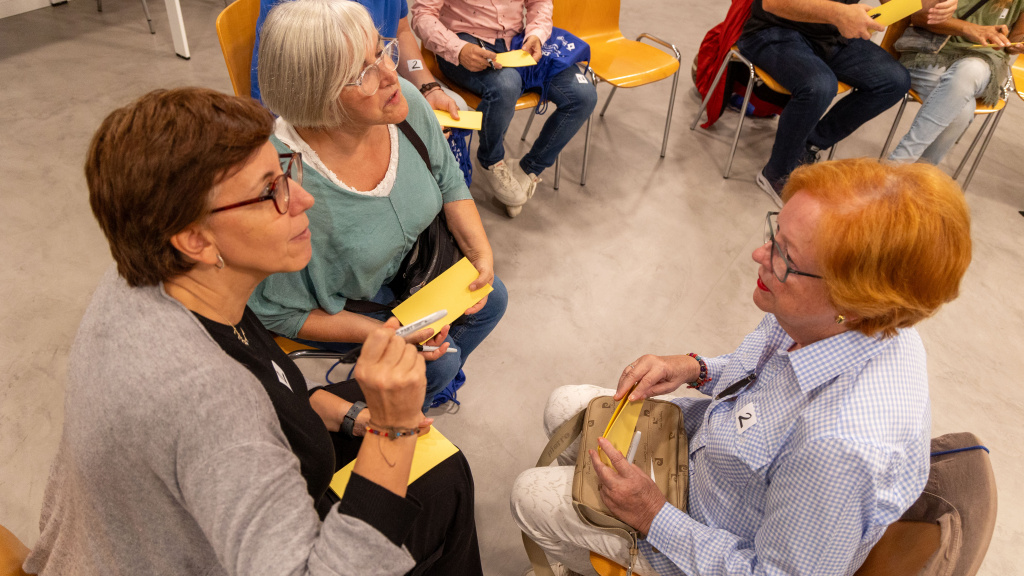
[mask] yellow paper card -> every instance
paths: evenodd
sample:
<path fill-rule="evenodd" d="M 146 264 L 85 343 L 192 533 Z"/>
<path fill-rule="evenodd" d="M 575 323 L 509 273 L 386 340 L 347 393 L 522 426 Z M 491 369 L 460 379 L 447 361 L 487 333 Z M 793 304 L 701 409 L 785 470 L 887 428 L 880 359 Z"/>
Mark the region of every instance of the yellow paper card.
<path fill-rule="evenodd" d="M 624 455 L 626 455 L 632 440 L 644 401 L 640 400 L 631 402 L 628 399 L 632 389 L 621 400 L 607 426 L 603 436 L 611 442 L 614 448 Z M 599 454 L 604 464 L 611 465 L 610 461 L 603 450 L 598 450 Z"/>
<path fill-rule="evenodd" d="M 429 432 L 418 437 L 412 462 L 408 484 L 412 483 L 428 471 L 458 451 L 458 448 L 435 428 L 431 427 Z M 355 464 L 355 459 L 335 474 L 331 482 L 330 486 L 339 497 L 343 496 Z"/>
<path fill-rule="evenodd" d="M 523 50 L 515 50 L 507 52 L 496 54 L 495 61 L 505 67 L 524 67 L 536 65 L 537 61 L 528 53 Z"/>
<path fill-rule="evenodd" d="M 468 288 L 471 282 L 478 277 L 479 273 L 468 259 L 464 258 L 433 280 L 398 306 L 393 309 L 393 313 L 405 326 L 439 310 L 448 310 L 448 316 L 430 325 L 435 332 L 463 315 L 465 311 L 477 303 L 493 290 L 490 284 L 471 292 Z"/>
<path fill-rule="evenodd" d="M 891 0 L 867 12 L 868 15 L 884 26 L 888 26 L 922 9 L 922 4 L 921 0 Z"/>
<path fill-rule="evenodd" d="M 482 126 L 482 112 L 459 110 L 460 119 L 456 120 L 446 111 L 433 110 L 442 127 L 458 128 L 472 130 L 480 130 Z"/>

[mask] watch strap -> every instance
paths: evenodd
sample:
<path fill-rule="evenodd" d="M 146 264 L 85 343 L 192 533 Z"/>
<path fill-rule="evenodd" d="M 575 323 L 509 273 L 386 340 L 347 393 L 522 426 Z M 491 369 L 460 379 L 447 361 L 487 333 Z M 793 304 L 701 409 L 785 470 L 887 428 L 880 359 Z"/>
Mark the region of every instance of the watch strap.
<path fill-rule="evenodd" d="M 341 432 L 350 437 L 354 435 L 353 432 L 355 421 L 361 411 L 367 407 L 364 401 L 355 401 L 342 420 L 340 428 Z"/>

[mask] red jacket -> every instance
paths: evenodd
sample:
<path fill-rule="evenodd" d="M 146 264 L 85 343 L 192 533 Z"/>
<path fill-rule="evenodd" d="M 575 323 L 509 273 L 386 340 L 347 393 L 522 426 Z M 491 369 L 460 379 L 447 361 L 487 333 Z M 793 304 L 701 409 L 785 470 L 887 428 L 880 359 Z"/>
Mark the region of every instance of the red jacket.
<path fill-rule="evenodd" d="M 697 59 L 696 86 L 701 95 L 705 96 L 726 54 L 739 38 L 750 11 L 752 0 L 733 0 L 724 21 L 713 28 L 707 33 L 699 49 Z M 721 115 L 726 88 L 724 78 L 718 85 L 707 106 L 707 122 L 701 125 L 705 130 L 715 123 Z"/>

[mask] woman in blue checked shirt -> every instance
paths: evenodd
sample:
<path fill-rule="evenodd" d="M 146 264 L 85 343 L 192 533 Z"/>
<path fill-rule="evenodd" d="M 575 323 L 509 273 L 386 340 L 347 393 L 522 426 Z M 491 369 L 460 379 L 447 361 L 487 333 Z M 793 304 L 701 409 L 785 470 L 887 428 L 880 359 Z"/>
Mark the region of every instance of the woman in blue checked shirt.
<path fill-rule="evenodd" d="M 674 400 L 682 409 L 689 439 L 689 500 L 686 512 L 669 505 L 646 472 L 629 463 L 602 439 L 602 448 L 611 455 L 612 468 L 591 454 L 601 482 L 601 497 L 615 514 L 643 534 L 637 571 L 645 576 L 732 574 L 853 574 L 886 529 L 915 501 L 928 479 L 930 411 L 924 346 L 913 325 L 955 298 L 971 257 L 970 220 L 966 203 L 955 182 L 930 165 L 890 166 L 859 158 L 806 166 L 794 171 L 783 193 L 784 207 L 766 218 L 764 243 L 752 253 L 758 266 L 753 301 L 767 315 L 733 353 L 706 359 L 696 355 L 642 356 L 625 368 L 614 395 L 618 400 L 638 381 L 630 400 L 671 393 L 689 383 L 703 394 Z M 511 509 L 519 526 L 559 563 L 555 574 L 590 573 L 588 549 L 627 564 L 629 556 L 627 541 L 583 526 L 571 506 L 571 483 L 578 442 L 558 459 L 562 466 L 527 470 L 515 481 Z M 549 434 L 596 396 L 613 393 L 590 385 L 556 389 L 546 407 L 545 425 Z"/>

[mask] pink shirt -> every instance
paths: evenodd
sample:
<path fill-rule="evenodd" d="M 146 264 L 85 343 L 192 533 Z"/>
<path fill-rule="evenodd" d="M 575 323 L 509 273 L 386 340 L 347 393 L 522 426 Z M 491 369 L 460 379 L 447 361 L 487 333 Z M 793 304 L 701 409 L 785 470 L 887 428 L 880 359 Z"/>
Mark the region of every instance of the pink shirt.
<path fill-rule="evenodd" d="M 467 42 L 458 37 L 456 33 L 467 33 L 488 43 L 493 43 L 498 39 L 504 39 L 508 44 L 513 36 L 524 30 L 523 10 L 526 6 L 525 36 L 536 35 L 543 43 L 550 37 L 552 26 L 552 0 L 416 0 L 411 7 L 413 29 L 422 41 L 425 47 L 450 63 L 459 64 L 459 53 Z"/>

